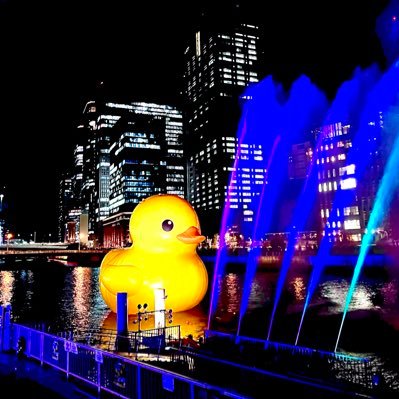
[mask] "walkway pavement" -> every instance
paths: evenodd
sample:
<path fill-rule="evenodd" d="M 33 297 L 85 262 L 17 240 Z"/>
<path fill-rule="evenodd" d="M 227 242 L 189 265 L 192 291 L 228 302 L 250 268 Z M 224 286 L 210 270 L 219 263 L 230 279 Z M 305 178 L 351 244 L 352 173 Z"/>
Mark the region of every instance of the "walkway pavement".
<path fill-rule="evenodd" d="M 52 368 L 42 366 L 37 362 L 32 359 L 18 359 L 15 354 L 0 353 L 0 385 L 3 392 L 9 392 L 11 397 L 23 397 L 31 399 L 93 399 L 97 397 L 94 393 L 90 393 L 85 389 L 91 389 L 87 386 L 81 389 L 73 383 L 67 381 L 65 374 Z"/>

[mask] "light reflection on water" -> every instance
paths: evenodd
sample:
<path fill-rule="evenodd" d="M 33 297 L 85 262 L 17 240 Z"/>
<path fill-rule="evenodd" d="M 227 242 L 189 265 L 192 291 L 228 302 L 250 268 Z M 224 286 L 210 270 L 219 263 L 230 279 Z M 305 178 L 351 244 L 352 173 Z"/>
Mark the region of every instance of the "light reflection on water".
<path fill-rule="evenodd" d="M 394 270 L 388 275 L 384 272 L 377 271 L 368 276 L 367 272 L 359 281 L 350 305 L 350 312 L 356 312 L 356 317 L 370 317 L 370 321 L 376 315 L 399 333 L 399 280 Z M 311 318 L 317 322 L 317 317 L 324 321 L 326 316 L 333 317 L 342 314 L 343 309 L 350 282 L 351 274 L 347 270 L 330 272 L 323 276 L 310 304 L 312 309 Z M 274 297 L 278 276 L 278 271 L 268 272 L 258 272 L 253 281 L 248 304 L 248 314 L 255 313 L 264 320 L 258 318 L 255 322 L 267 325 L 269 321 L 267 314 Z M 244 282 L 244 273 L 228 273 L 219 285 L 222 290 L 218 307 L 219 311 L 217 318 L 219 323 L 216 328 L 223 327 L 223 324 L 232 323 L 233 317 L 239 310 L 242 289 Z M 281 301 L 284 315 L 298 316 L 302 311 L 306 294 L 309 273 L 305 270 L 294 270 L 289 272 Z M 293 317 L 292 329 L 295 333 L 298 325 Z M 337 333 L 333 328 L 329 333 L 333 335 Z M 264 312 L 257 312 L 264 309 Z"/>
<path fill-rule="evenodd" d="M 381 291 L 382 297 L 384 300 L 384 304 L 387 306 L 392 306 L 397 305 L 397 303 L 399 296 L 399 286 L 396 281 L 390 281 L 381 287 Z"/>
<path fill-rule="evenodd" d="M 219 291 L 221 288 L 221 293 L 219 302 L 218 306 L 227 312 L 232 313 L 236 313 L 239 311 L 241 296 L 243 280 L 239 275 L 233 273 L 229 273 L 224 276 L 221 286 L 219 284 Z"/>
<path fill-rule="evenodd" d="M 331 282 L 323 282 L 319 290 L 319 295 L 332 304 L 334 308 L 330 309 L 330 313 L 342 313 L 349 287 L 348 281 L 342 279 Z M 362 284 L 358 284 L 351 301 L 349 310 L 359 310 L 372 309 L 376 308 L 372 301 L 373 292 L 376 292 L 376 287 L 371 287 L 364 283 Z"/>
<path fill-rule="evenodd" d="M 0 270 L 0 305 L 12 304 L 14 321 L 28 323 L 46 322 L 59 330 L 67 328 L 116 328 L 116 317 L 107 307 L 100 294 L 98 280 L 99 268 L 55 266 L 50 267 L 46 265 L 42 268 L 38 267 L 30 270 Z M 349 310 L 378 310 L 385 319 L 395 328 L 399 329 L 399 285 L 397 277 L 383 278 L 376 277 L 360 279 Z M 325 275 L 314 296 L 311 306 L 320 305 L 319 314 L 337 314 L 342 312 L 351 276 Z M 278 276 L 278 272 L 258 272 L 253 282 L 248 305 L 248 312 L 265 307 L 273 301 Z M 221 292 L 218 309 L 231 314 L 238 313 L 244 279 L 244 273 L 228 272 L 218 285 Z M 288 276 L 284 294 L 290 306 L 285 309 L 290 312 L 301 312 L 307 286 L 307 273 L 293 272 Z M 183 336 L 192 333 L 196 336 L 201 335 L 206 325 L 207 310 L 201 305 L 190 311 L 174 314 L 173 325 L 181 325 Z M 129 318 L 129 329 L 136 329 L 132 317 Z"/>
<path fill-rule="evenodd" d="M 42 268 L 38 267 L 31 270 L 0 270 L 0 305 L 11 303 L 14 321 L 25 323 L 45 323 L 51 325 L 56 329 L 77 328 L 97 328 L 101 326 L 101 322 L 109 311 L 103 301 L 99 291 L 98 280 L 99 268 L 74 267 L 69 269 L 56 266 L 52 269 L 47 265 Z"/>
<path fill-rule="evenodd" d="M 296 300 L 302 302 L 304 301 L 306 292 L 306 287 L 305 282 L 303 277 L 296 277 L 290 282 L 295 295 Z"/>
<path fill-rule="evenodd" d="M 15 278 L 14 277 L 13 273 L 9 271 L 2 271 L 0 274 L 0 300 L 1 304 L 5 304 L 10 303 L 11 300 L 13 295 L 14 283 Z"/>

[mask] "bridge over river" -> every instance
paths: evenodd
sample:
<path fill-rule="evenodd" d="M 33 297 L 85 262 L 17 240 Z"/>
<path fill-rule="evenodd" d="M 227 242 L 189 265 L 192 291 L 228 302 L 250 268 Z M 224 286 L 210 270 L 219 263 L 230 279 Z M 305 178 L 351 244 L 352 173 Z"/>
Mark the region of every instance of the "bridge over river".
<path fill-rule="evenodd" d="M 42 244 L 39 243 L 35 244 L 20 244 L 0 245 L 0 263 L 14 263 L 23 260 L 39 260 L 37 261 L 49 260 L 58 261 L 67 264 L 83 264 L 100 265 L 102 259 L 110 249 L 68 249 L 67 245 L 53 244 L 44 243 Z"/>
<path fill-rule="evenodd" d="M 86 265 L 95 266 L 99 266 L 103 257 L 113 248 L 69 249 L 67 244 L 39 243 L 31 244 L 18 244 L 0 245 L 0 265 L 5 263 L 10 264 L 20 262 L 24 260 L 51 261 L 56 261 L 71 266 Z M 388 267 L 395 265 L 399 262 L 399 248 L 395 248 L 383 251 L 370 251 L 365 258 L 365 267 Z M 332 253 L 324 256 L 323 260 L 324 266 L 337 267 L 354 267 L 358 257 L 358 253 L 347 253 L 343 252 Z M 276 267 L 280 267 L 285 253 L 281 252 L 263 254 L 257 258 L 258 269 L 269 269 L 271 266 Z M 299 266 L 312 267 L 317 259 L 316 253 L 296 253 L 291 260 L 292 265 L 297 267 Z M 248 253 L 240 254 L 227 254 L 225 260 L 227 264 L 236 268 L 245 270 L 245 267 L 248 261 Z M 216 253 L 210 253 L 206 251 L 198 251 L 199 255 L 206 264 L 213 266 L 216 259 Z"/>

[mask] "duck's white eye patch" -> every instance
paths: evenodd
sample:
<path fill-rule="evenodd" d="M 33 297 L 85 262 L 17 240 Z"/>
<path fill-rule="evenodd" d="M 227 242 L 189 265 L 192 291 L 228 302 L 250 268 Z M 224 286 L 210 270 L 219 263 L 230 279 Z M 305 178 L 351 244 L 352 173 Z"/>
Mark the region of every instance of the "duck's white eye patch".
<path fill-rule="evenodd" d="M 164 231 L 168 231 L 168 232 L 172 230 L 174 226 L 173 222 L 171 220 L 167 219 L 162 222 L 162 228 Z"/>

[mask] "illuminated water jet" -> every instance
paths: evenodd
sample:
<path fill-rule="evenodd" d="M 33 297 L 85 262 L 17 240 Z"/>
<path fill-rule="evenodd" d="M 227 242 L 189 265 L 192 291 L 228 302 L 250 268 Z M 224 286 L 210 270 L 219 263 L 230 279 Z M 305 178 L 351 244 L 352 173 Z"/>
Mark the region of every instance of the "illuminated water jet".
<path fill-rule="evenodd" d="M 395 133 L 396 137 L 393 148 L 388 160 L 381 183 L 379 187 L 374 205 L 367 226 L 367 230 L 362 239 L 359 256 L 355 266 L 354 272 L 345 302 L 344 309 L 340 326 L 334 350 L 336 352 L 341 335 L 343 326 L 355 288 L 359 278 L 369 247 L 373 240 L 374 235 L 374 231 L 380 224 L 383 220 L 389 207 L 395 192 L 399 184 L 397 172 L 399 169 L 399 138 L 397 130 Z"/>

